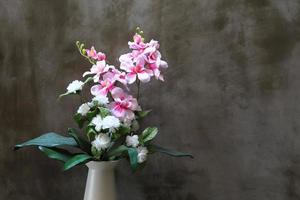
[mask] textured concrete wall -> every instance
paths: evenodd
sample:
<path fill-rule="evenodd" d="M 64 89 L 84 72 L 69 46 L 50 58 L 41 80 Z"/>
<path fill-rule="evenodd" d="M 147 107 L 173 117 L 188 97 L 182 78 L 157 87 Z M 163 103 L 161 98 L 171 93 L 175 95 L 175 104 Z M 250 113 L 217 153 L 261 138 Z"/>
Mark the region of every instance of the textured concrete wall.
<path fill-rule="evenodd" d="M 300 5 L 299 0 L 149 0 L 113 0 L 109 1 L 57 0 L 0 0 L 0 7 L 0 141 L 0 200 L 82 199 L 87 169 L 82 167 L 63 173 L 58 162 L 49 160 L 34 149 L 30 149 L 14 153 L 11 147 L 16 143 L 51 130 L 65 134 L 67 127 L 75 127 L 70 114 L 76 110 L 79 100 L 75 97 L 67 98 L 60 102 L 56 101 L 57 95 L 62 92 L 70 80 L 77 79 L 89 66 L 78 54 L 74 46 L 75 40 L 80 40 L 107 52 L 112 63 L 117 63 L 116 57 L 127 50 L 126 42 L 131 38 L 131 33 L 137 25 L 141 25 L 147 36 L 161 41 L 161 50 L 170 66 L 166 74 L 165 84 L 155 82 L 143 88 L 143 106 L 154 110 L 145 125 L 159 125 L 160 135 L 157 141 L 164 145 L 193 153 L 196 159 L 176 159 L 160 155 L 153 156 L 144 170 L 135 174 L 131 173 L 126 163 L 122 163 L 117 169 L 117 180 L 120 200 L 170 200 L 293 200 L 300 199 L 300 89 L 300 44 Z"/>

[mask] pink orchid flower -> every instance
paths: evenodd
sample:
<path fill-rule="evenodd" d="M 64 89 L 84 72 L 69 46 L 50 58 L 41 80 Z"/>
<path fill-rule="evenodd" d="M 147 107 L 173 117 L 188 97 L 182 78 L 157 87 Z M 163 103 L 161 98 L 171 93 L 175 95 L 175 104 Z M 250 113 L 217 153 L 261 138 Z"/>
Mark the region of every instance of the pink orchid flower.
<path fill-rule="evenodd" d="M 111 92 L 112 98 L 113 96 L 114 102 L 109 103 L 109 107 L 110 109 L 112 114 L 121 120 L 126 121 L 130 121 L 134 119 L 135 117 L 134 111 L 138 111 L 142 109 L 140 107 L 138 104 L 137 100 L 130 95 L 126 94 L 121 88 L 117 87 L 115 87 Z"/>
<path fill-rule="evenodd" d="M 148 69 L 147 69 L 144 67 L 145 63 L 143 56 L 138 56 L 140 57 L 136 58 L 136 62 L 135 63 L 132 59 L 132 55 L 130 54 L 124 54 L 126 55 L 122 55 L 119 60 L 120 60 L 121 63 L 120 68 L 126 71 L 127 72 L 126 77 L 127 82 L 128 80 L 128 84 L 131 84 L 135 82 L 137 77 L 142 82 L 149 82 L 151 77 L 153 74 L 152 70 Z"/>
<path fill-rule="evenodd" d="M 128 44 L 130 49 L 138 50 L 140 49 L 144 49 L 146 45 L 145 44 L 143 41 L 143 40 L 142 36 L 136 33 L 133 37 L 133 42 L 129 41 Z"/>
<path fill-rule="evenodd" d="M 115 80 L 120 82 L 124 85 L 127 85 L 126 74 L 125 72 L 122 72 L 114 68 L 111 72 L 112 72 Z"/>
<path fill-rule="evenodd" d="M 95 82 L 98 82 L 101 74 L 106 73 L 104 72 L 108 72 L 109 69 L 114 69 L 115 67 L 111 65 L 107 65 L 105 61 L 106 60 L 101 60 L 103 61 L 97 61 L 96 64 L 91 67 L 90 71 L 85 72 L 83 75 L 84 78 L 86 75 L 95 74 L 94 79 Z"/>
<path fill-rule="evenodd" d="M 88 57 L 92 58 L 96 60 L 101 61 L 106 59 L 106 55 L 104 53 L 100 52 L 97 53 L 97 52 L 94 47 L 93 45 L 90 50 L 88 49 L 86 49 L 86 50 Z"/>
<path fill-rule="evenodd" d="M 159 45 L 157 41 L 151 40 L 152 44 L 147 47 L 144 52 L 144 57 L 145 61 L 147 64 L 147 68 L 152 70 L 155 77 L 158 79 L 163 81 L 164 79 L 162 75 L 161 76 L 160 68 L 167 68 L 168 66 L 167 62 L 161 60 L 161 53 L 157 50 L 159 47 Z"/>
<path fill-rule="evenodd" d="M 103 75 L 103 80 L 102 80 L 99 82 L 100 84 L 95 85 L 91 87 L 91 94 L 95 96 L 99 96 L 97 95 L 103 96 L 107 96 L 108 92 L 109 92 L 115 88 L 114 84 L 115 82 L 115 80 L 112 73 L 108 72 L 107 73 Z"/>

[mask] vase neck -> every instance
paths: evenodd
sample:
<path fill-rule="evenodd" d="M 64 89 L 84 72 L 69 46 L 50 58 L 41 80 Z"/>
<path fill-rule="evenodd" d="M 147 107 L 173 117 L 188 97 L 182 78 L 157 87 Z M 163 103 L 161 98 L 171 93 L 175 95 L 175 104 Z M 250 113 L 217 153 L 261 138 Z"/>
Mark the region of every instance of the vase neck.
<path fill-rule="evenodd" d="M 117 165 L 118 161 L 91 161 L 87 163 L 86 162 L 86 166 L 91 170 L 114 170 L 115 166 Z"/>

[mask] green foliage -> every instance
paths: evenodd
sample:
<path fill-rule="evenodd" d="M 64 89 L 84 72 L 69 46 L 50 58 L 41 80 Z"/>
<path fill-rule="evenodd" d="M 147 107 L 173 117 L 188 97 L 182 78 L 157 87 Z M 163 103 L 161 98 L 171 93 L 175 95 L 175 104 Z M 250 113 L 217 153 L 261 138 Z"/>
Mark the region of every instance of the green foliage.
<path fill-rule="evenodd" d="M 109 152 L 108 153 L 109 160 L 115 159 L 117 157 L 124 155 L 126 153 L 130 161 L 131 168 L 135 171 L 138 167 L 138 163 L 137 156 L 138 154 L 136 148 L 131 148 L 124 146 L 126 145 L 122 145 Z"/>
<path fill-rule="evenodd" d="M 101 117 L 103 118 L 109 115 L 110 115 L 110 113 L 109 109 L 103 107 L 99 107 Z"/>
<path fill-rule="evenodd" d="M 93 141 L 94 140 L 96 135 L 97 135 L 97 133 L 94 128 L 93 126 L 87 126 L 86 130 L 86 134 L 88 138 L 89 141 Z"/>
<path fill-rule="evenodd" d="M 141 144 L 143 144 L 147 142 L 152 140 L 157 134 L 158 133 L 158 129 L 155 127 L 149 127 L 145 129 L 139 137 L 139 140 Z"/>
<path fill-rule="evenodd" d="M 77 113 L 76 113 L 73 118 L 76 123 L 78 124 L 79 128 L 82 128 L 84 124 L 85 120 L 85 119 L 81 114 Z"/>
<path fill-rule="evenodd" d="M 91 147 L 91 152 L 94 158 L 98 160 L 100 160 L 101 154 L 102 156 L 102 151 L 97 150 L 95 147 Z"/>
<path fill-rule="evenodd" d="M 190 153 L 185 153 L 173 150 L 168 149 L 157 145 L 152 144 L 147 146 L 148 150 L 152 153 L 158 152 L 166 154 L 171 156 L 178 157 L 188 157 L 193 158 L 193 155 L 189 154 Z"/>
<path fill-rule="evenodd" d="M 120 128 L 116 130 L 112 135 L 112 139 L 115 140 L 116 140 L 122 136 L 127 135 L 129 132 L 130 134 L 130 128 L 124 126 L 120 126 L 122 127 L 118 127 Z"/>
<path fill-rule="evenodd" d="M 143 111 L 137 111 L 136 113 L 139 119 L 146 117 L 152 110 L 147 110 Z"/>
<path fill-rule="evenodd" d="M 79 164 L 83 164 L 93 159 L 92 158 L 90 155 L 84 154 L 78 154 L 72 157 L 68 160 L 65 163 L 63 169 L 66 170 L 67 170 Z"/>
<path fill-rule="evenodd" d="M 65 145 L 70 146 L 78 146 L 77 143 L 74 138 L 70 137 L 66 137 L 53 132 L 51 132 L 42 135 L 38 137 L 20 144 L 15 145 L 14 149 L 16 150 L 27 146 L 38 146 L 49 147 L 53 147 Z"/>
<path fill-rule="evenodd" d="M 67 151 L 67 150 L 55 148 L 49 148 L 41 146 L 38 147 L 40 151 L 41 151 L 47 156 L 52 159 L 54 159 L 65 162 L 71 158 L 73 154 Z"/>
<path fill-rule="evenodd" d="M 85 139 L 81 137 L 77 134 L 76 130 L 72 128 L 68 128 L 68 132 L 75 140 L 77 144 L 80 148 L 83 151 L 89 154 L 91 153 L 91 144 Z"/>
<path fill-rule="evenodd" d="M 138 154 L 136 148 L 128 148 L 127 151 L 130 162 L 131 168 L 135 171 L 136 171 L 138 167 L 138 163 L 137 156 Z"/>

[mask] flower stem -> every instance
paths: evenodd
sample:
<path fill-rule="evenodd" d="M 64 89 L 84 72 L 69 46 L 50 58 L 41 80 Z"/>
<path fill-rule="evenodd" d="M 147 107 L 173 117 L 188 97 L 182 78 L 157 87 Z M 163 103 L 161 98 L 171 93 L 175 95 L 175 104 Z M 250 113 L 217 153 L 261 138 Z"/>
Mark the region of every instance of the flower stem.
<path fill-rule="evenodd" d="M 140 80 L 137 80 L 136 85 L 137 83 L 137 100 L 139 100 L 140 92 Z"/>

